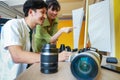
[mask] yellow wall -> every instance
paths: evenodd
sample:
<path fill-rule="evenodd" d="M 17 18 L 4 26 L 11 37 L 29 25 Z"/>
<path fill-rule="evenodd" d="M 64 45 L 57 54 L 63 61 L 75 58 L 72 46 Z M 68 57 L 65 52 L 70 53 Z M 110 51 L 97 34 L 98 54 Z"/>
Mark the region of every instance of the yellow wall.
<path fill-rule="evenodd" d="M 120 0 L 113 0 L 114 2 L 114 20 L 115 26 L 114 24 L 115 28 L 115 53 L 116 57 L 120 58 Z"/>
<path fill-rule="evenodd" d="M 60 46 L 60 44 L 66 44 L 64 45 L 69 46 L 73 49 L 74 48 L 73 39 L 73 32 L 67 34 L 65 33 L 64 33 L 59 37 L 57 45 L 58 49 Z M 70 20 L 59 20 L 58 30 L 59 29 L 63 27 L 69 26 L 73 26 L 71 18 Z M 84 42 L 84 21 L 83 23 L 80 33 L 81 31 L 79 41 L 78 47 L 79 45 L 79 49 L 82 48 L 83 48 Z"/>
<path fill-rule="evenodd" d="M 69 47 L 73 48 L 73 32 L 69 33 L 63 33 L 59 38 L 57 44 L 58 49 L 59 48 L 61 44 L 65 44 L 65 46 L 71 46 Z M 59 20 L 58 30 L 59 29 L 63 27 L 67 27 L 65 26 L 71 27 L 72 25 L 72 20 Z"/>

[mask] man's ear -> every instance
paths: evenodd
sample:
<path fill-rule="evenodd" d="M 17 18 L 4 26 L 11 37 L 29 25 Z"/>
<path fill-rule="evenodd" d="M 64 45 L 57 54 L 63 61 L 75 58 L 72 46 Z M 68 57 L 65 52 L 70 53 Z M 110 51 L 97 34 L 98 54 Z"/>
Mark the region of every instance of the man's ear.
<path fill-rule="evenodd" d="M 29 9 L 28 14 L 28 15 L 32 15 L 33 17 L 33 14 L 35 11 L 31 9 Z"/>

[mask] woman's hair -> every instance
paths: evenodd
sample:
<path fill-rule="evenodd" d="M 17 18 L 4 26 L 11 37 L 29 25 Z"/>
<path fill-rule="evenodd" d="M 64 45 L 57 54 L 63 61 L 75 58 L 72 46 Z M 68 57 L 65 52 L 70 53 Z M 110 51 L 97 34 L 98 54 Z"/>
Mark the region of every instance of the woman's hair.
<path fill-rule="evenodd" d="M 48 9 L 52 7 L 53 12 L 54 10 L 59 11 L 60 11 L 61 7 L 58 1 L 56 0 L 49 0 L 47 1 L 46 2 L 47 6 L 48 4 Z"/>
<path fill-rule="evenodd" d="M 48 9 L 47 8 L 47 4 L 42 0 L 28 0 L 24 3 L 23 7 L 23 11 L 26 18 L 28 15 L 28 13 L 29 9 L 33 9 L 34 10 L 44 8 Z"/>

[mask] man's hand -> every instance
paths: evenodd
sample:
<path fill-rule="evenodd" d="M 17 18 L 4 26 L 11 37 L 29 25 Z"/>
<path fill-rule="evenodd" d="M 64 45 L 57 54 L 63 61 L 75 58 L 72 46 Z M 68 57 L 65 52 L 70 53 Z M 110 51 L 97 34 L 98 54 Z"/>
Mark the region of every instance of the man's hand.
<path fill-rule="evenodd" d="M 71 52 L 62 51 L 60 54 L 59 52 L 59 56 L 58 61 L 62 61 L 61 62 L 69 59 L 69 57 L 71 54 Z"/>

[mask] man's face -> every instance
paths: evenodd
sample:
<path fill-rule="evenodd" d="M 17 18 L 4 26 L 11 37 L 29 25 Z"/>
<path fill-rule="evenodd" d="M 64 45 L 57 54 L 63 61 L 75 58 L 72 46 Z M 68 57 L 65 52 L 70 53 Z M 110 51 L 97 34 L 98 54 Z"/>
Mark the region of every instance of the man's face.
<path fill-rule="evenodd" d="M 57 16 L 59 11 L 56 10 L 52 10 L 52 7 L 50 7 L 47 12 L 48 17 L 51 19 L 55 19 Z"/>
<path fill-rule="evenodd" d="M 41 8 L 43 9 L 36 9 L 34 12 L 34 19 L 36 23 L 37 24 L 38 24 L 42 25 L 44 21 L 44 20 L 46 17 L 46 10 L 47 12 L 46 8 Z"/>

